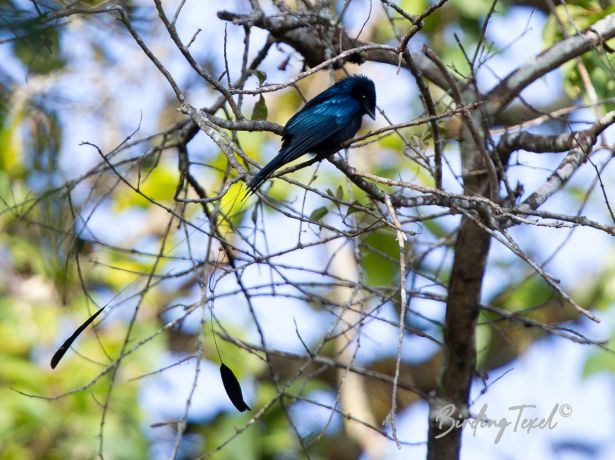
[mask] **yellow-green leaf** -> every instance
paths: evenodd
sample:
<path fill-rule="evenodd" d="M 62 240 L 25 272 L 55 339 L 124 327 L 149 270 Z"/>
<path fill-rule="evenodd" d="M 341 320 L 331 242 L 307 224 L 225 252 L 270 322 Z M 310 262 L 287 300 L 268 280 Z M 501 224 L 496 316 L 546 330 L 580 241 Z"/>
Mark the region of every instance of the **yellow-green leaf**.
<path fill-rule="evenodd" d="M 264 98 L 261 94 L 254 107 L 251 119 L 254 120 L 267 120 L 268 110 Z"/>
<path fill-rule="evenodd" d="M 316 222 L 320 221 L 329 211 L 326 207 L 319 207 L 312 212 L 309 217 L 309 220 Z"/>

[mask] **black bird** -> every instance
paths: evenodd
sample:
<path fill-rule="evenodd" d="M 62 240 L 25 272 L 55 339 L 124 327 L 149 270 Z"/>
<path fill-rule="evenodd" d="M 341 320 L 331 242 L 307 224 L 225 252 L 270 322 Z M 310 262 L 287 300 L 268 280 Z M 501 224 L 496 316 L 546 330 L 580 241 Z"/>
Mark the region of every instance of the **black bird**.
<path fill-rule="evenodd" d="M 320 160 L 336 152 L 342 148 L 341 144 L 353 137 L 360 127 L 364 113 L 375 119 L 376 96 L 374 82 L 364 75 L 354 75 L 341 80 L 306 103 L 304 107 L 291 118 L 284 127 L 282 137 L 282 146 L 277 156 L 264 166 L 253 178 L 248 185 L 248 195 L 253 193 L 272 175 L 275 170 L 307 153 L 312 153 Z"/>

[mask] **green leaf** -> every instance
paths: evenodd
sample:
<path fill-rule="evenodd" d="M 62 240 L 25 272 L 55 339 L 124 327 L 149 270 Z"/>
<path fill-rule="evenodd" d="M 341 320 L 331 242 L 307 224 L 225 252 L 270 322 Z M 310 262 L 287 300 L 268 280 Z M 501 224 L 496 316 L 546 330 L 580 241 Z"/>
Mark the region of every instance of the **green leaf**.
<path fill-rule="evenodd" d="M 261 94 L 259 99 L 255 105 L 253 111 L 251 119 L 254 120 L 267 120 L 268 110 L 264 98 Z"/>
<path fill-rule="evenodd" d="M 267 77 L 267 73 L 261 70 L 256 70 L 255 69 L 254 74 L 257 78 L 259 81 L 259 85 L 261 85 L 266 81 Z"/>
<path fill-rule="evenodd" d="M 605 349 L 597 349 L 590 353 L 584 364 L 582 374 L 584 378 L 600 372 L 607 372 L 611 373 L 615 372 L 615 361 L 611 352 L 606 350 L 612 350 L 612 348 L 615 344 L 615 336 L 612 336 L 609 341 Z"/>
<path fill-rule="evenodd" d="M 492 2 L 489 0 L 453 0 L 451 4 L 455 9 L 455 10 L 459 12 L 463 18 L 479 19 L 485 16 L 489 10 Z"/>
<path fill-rule="evenodd" d="M 28 30 L 28 35 L 14 42 L 13 47 L 15 54 L 23 64 L 27 67 L 30 72 L 37 74 L 47 74 L 60 69 L 65 66 L 65 61 L 61 54 L 59 32 L 51 27 L 46 27 L 39 24 Z"/>
<path fill-rule="evenodd" d="M 160 164 L 150 171 L 143 171 L 139 188 L 142 194 L 153 200 L 160 202 L 171 202 L 175 195 L 179 179 L 177 171 L 171 167 L 166 165 Z M 114 206 L 115 211 L 121 211 L 131 206 L 135 206 L 143 208 L 150 206 L 150 201 L 140 194 L 122 188 L 117 190 Z"/>
<path fill-rule="evenodd" d="M 359 210 L 357 207 L 353 206 L 348 206 L 347 212 L 346 213 L 346 217 L 350 216 L 350 215 L 355 213 L 359 211 Z M 355 200 L 354 202 L 353 200 L 353 205 L 357 205 L 361 206 L 361 204 L 359 201 Z"/>
<path fill-rule="evenodd" d="M 477 368 L 480 368 L 483 363 L 488 356 L 489 352 L 489 346 L 491 342 L 492 332 L 491 325 L 483 324 L 476 327 L 475 341 L 475 345 L 477 353 Z"/>
<path fill-rule="evenodd" d="M 372 286 L 390 286 L 398 284 L 399 266 L 398 267 L 399 248 L 395 233 L 387 229 L 382 229 L 368 234 L 361 242 L 361 257 L 368 284 Z"/>
<path fill-rule="evenodd" d="M 335 195 L 338 200 L 343 200 L 344 198 L 344 191 L 341 184 L 337 187 L 336 194 L 337 195 Z"/>
<path fill-rule="evenodd" d="M 425 0 L 402 0 L 399 5 L 405 12 L 411 15 L 418 15 L 424 12 L 428 5 L 428 2 Z M 402 16 L 395 12 L 396 16 L 400 17 Z M 394 10 L 391 10 L 392 13 Z"/>
<path fill-rule="evenodd" d="M 329 211 L 326 207 L 321 207 L 316 209 L 309 215 L 309 220 L 316 222 L 320 221 Z"/>
<path fill-rule="evenodd" d="M 23 164 L 23 151 L 24 149 L 23 142 L 19 134 L 21 123 L 23 123 L 25 117 L 23 112 L 20 111 L 11 118 L 6 120 L 5 126 L 0 126 L 0 170 L 5 171 L 10 178 L 20 177 L 24 175 L 25 168 Z"/>

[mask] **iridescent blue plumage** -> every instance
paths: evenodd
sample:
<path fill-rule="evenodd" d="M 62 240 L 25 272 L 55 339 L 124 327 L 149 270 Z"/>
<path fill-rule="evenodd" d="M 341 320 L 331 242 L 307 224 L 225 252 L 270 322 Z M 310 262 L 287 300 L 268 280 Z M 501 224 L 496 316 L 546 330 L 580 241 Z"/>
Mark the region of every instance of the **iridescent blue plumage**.
<path fill-rule="evenodd" d="M 252 193 L 280 167 L 295 160 L 305 154 L 310 153 L 314 154 L 321 159 L 336 152 L 341 149 L 341 144 L 353 137 L 360 127 L 363 115 L 366 114 L 375 119 L 375 109 L 376 101 L 375 86 L 369 78 L 361 75 L 344 78 L 306 103 L 304 107 L 289 120 L 283 129 L 282 140 L 282 146 L 277 156 L 258 172 L 248 184 L 249 193 Z"/>

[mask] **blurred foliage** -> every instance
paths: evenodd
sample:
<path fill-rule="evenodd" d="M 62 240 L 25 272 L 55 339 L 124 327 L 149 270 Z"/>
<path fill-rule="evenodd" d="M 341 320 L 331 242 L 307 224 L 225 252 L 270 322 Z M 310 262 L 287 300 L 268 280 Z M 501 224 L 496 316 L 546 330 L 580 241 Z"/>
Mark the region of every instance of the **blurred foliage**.
<path fill-rule="evenodd" d="M 140 274 L 151 270 L 152 258 L 94 243 L 79 232 L 78 214 L 85 212 L 83 202 L 69 203 L 66 189 L 55 190 L 65 182 L 59 156 L 67 127 L 53 92 L 29 93 L 29 79 L 41 77 L 46 84 L 68 72 L 74 63 L 63 39 L 68 18 L 49 20 L 65 3 L 51 0 L 46 3 L 0 0 L 0 40 L 27 78 L 20 80 L 0 68 L 0 339 L 0 459 L 90 459 L 97 453 L 102 401 L 107 397 L 110 373 L 89 384 L 120 353 L 129 319 L 114 314 L 94 330 L 90 329 L 75 343 L 80 355 L 71 350 L 53 373 L 49 368 L 48 359 L 71 331 L 95 310 L 91 295 L 99 299 L 119 294 Z M 151 199 L 173 209 L 180 175 L 174 158 L 144 157 L 125 171 L 133 184 L 138 183 L 139 193 L 103 174 L 87 182 L 86 195 L 100 207 L 108 206 L 116 221 L 107 222 L 114 232 L 128 232 L 121 217 L 132 214 L 144 227 L 125 239 L 135 247 L 159 250 L 168 220 L 161 218 Z M 140 402 L 140 382 L 131 379 L 156 370 L 168 351 L 194 352 L 195 335 L 173 328 L 124 358 L 105 421 L 105 457 L 116 459 L 148 458 L 152 445 Z M 457 35 L 467 50 L 473 50 L 492 2 L 488 0 L 454 0 L 425 20 L 422 34 L 436 52 L 461 74 L 469 75 L 469 66 L 453 35 Z M 296 458 L 300 449 L 282 407 L 275 403 L 260 421 L 232 440 L 222 455 L 227 459 Z M 542 330 L 498 319 L 498 315 L 482 312 L 476 338 L 481 370 L 489 370 L 509 363 L 545 334 Z M 525 311 L 532 320 L 559 324 L 576 318 L 546 284 L 534 277 L 521 281 L 510 278 L 509 285 L 488 302 L 507 311 Z M 399 288 L 399 249 L 393 229 L 378 228 L 360 238 L 360 257 L 367 286 L 389 290 L 395 299 Z M 316 179 L 330 195 L 353 204 L 336 207 L 325 201 L 308 211 L 312 228 L 341 216 L 345 222 L 366 227 L 374 223 L 373 207 L 356 187 L 346 189 L 339 176 L 320 170 Z M 329 80 L 315 75 L 293 88 L 252 100 L 245 117 L 283 124 L 304 102 L 327 85 Z M 413 171 L 415 183 L 431 186 L 434 180 L 421 168 L 414 167 L 399 136 L 388 136 L 364 148 L 367 153 L 361 157 L 372 173 L 395 179 L 401 172 Z M 615 7 L 587 1 L 556 7 L 543 30 L 545 48 L 615 11 Z M 163 325 L 162 311 L 190 290 L 190 286 L 167 288 L 152 286 L 132 332 L 134 342 L 151 336 Z M 235 434 L 253 414 L 217 413 L 211 421 L 189 420 L 186 439 L 196 434 L 203 445 L 197 445 L 196 454 L 212 449 Z M 615 254 L 610 255 L 608 264 L 574 293 L 586 304 L 605 310 L 613 307 L 615 270 Z M 614 94 L 612 53 L 588 53 L 582 61 L 600 98 Z M 312 458 L 358 458 L 357 445 L 334 429 L 311 447 Z M 437 354 L 418 364 L 402 363 L 401 378 L 428 392 L 434 387 L 440 358 Z M 214 191 L 231 172 L 225 154 L 219 151 L 206 163 L 193 166 L 204 189 Z M 279 139 L 268 133 L 237 132 L 234 139 L 248 156 L 262 164 L 268 156 L 265 146 L 277 147 Z M 220 202 L 223 209 L 234 206 L 233 225 L 259 218 L 242 199 L 245 187 L 235 182 Z M 240 380 L 267 374 L 265 366 L 257 357 L 227 353 L 224 359 Z M 331 390 L 337 382 L 337 374 L 313 367 L 314 378 L 304 388 L 293 384 L 288 392 L 308 397 L 314 392 Z M 370 381 L 370 403 L 380 420 L 389 412 L 391 386 L 377 381 Z M 563 66 L 565 89 L 573 97 L 587 97 L 576 61 Z M 421 237 L 430 242 L 451 237 L 451 228 L 435 218 L 421 226 Z M 598 350 L 586 363 L 585 374 L 615 370 L 611 354 Z M 276 396 L 276 387 L 265 377 L 258 380 L 253 406 L 260 408 Z M 157 18 L 136 15 L 137 4 L 122 1 L 138 29 L 156 34 Z M 403 135 L 422 152 L 431 146 L 426 126 L 403 129 Z M 396 37 L 386 18 L 381 16 L 368 38 L 373 41 L 392 41 Z M 83 42 L 110 69 L 113 63 L 101 35 Z M 280 181 L 273 181 L 266 192 L 276 200 L 288 199 L 295 190 Z M 446 269 L 428 261 L 412 261 L 416 270 L 447 279 Z M 400 0 L 399 4 L 411 14 L 420 14 L 431 1 Z M 394 359 L 381 358 L 369 366 L 381 372 L 393 373 Z M 102 30 L 111 26 L 99 16 L 82 16 L 78 19 Z M 297 370 L 298 362 L 280 361 L 279 368 L 288 379 Z M 215 348 L 205 328 L 205 358 L 216 360 Z M 410 26 L 393 11 L 390 16 L 402 35 Z M 400 392 L 400 409 L 415 401 L 415 394 Z M 395 162 L 380 162 L 375 152 L 394 152 Z M 227 323 L 224 328 L 238 338 L 249 333 Z M 117 46 L 135 46 L 126 35 L 116 34 Z M 174 100 L 160 111 L 161 120 L 176 109 Z M 512 263 L 503 270 L 524 274 L 522 263 Z M 314 170 L 293 172 L 295 178 L 310 180 Z M 58 399 L 31 398 L 18 392 L 52 397 L 79 390 Z M 495 14 L 505 14 L 512 3 L 499 3 Z M 99 1 L 75 1 L 74 6 L 91 7 Z M 86 260 L 90 269 L 82 272 L 75 260 Z M 265 83 L 267 73 L 254 72 L 260 84 Z M 170 237 L 164 248 L 168 250 L 179 242 Z M 335 10 L 341 12 L 344 2 L 338 1 Z M 286 397 L 285 404 L 292 407 L 294 401 Z M 335 351 L 325 347 L 324 355 Z"/>
<path fill-rule="evenodd" d="M 570 61 L 562 66 L 564 77 L 564 87 L 568 95 L 574 99 L 581 97 L 587 102 L 594 102 L 588 99 L 587 81 L 583 79 L 581 72 L 586 72 L 599 100 L 612 97 L 615 87 L 615 81 L 612 77 L 613 70 L 615 65 L 615 58 L 611 50 L 615 47 L 615 38 L 607 41 L 601 52 L 587 53 L 580 59 Z M 570 5 L 559 5 L 555 7 L 554 13 L 549 16 L 543 32 L 545 48 L 551 46 L 566 37 L 576 33 L 580 30 L 588 28 L 593 24 L 606 16 L 615 12 L 615 5 L 603 5 L 597 0 L 589 0 Z M 612 110 L 615 105 L 607 104 L 608 110 Z M 579 66 L 584 66 L 586 70 L 581 70 Z"/>

